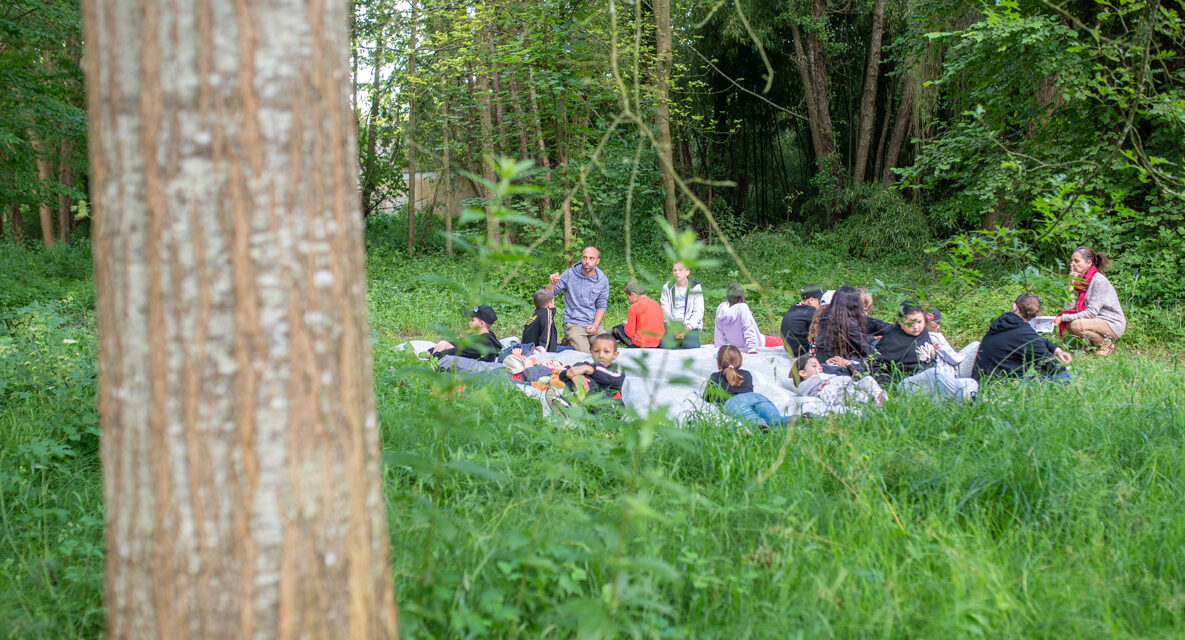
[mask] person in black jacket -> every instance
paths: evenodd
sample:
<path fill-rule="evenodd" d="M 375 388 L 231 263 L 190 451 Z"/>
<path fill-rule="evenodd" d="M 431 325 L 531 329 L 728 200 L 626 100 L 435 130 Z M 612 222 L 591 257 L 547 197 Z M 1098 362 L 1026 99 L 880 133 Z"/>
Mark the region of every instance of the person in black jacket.
<path fill-rule="evenodd" d="M 808 335 L 811 322 L 819 306 L 823 292 L 820 286 L 811 284 L 804 287 L 800 290 L 801 301 L 790 307 L 784 315 L 781 323 L 780 332 L 787 350 L 791 354 L 797 357 L 810 352 L 810 343 Z"/>
<path fill-rule="evenodd" d="M 923 370 L 934 364 L 934 351 L 931 345 L 931 339 L 925 325 L 925 315 L 922 307 L 906 302 L 899 311 L 899 323 L 890 325 L 888 329 L 884 330 L 881 338 L 876 344 L 877 353 L 873 361 L 873 374 L 882 385 L 898 382 Z"/>
<path fill-rule="evenodd" d="M 555 352 L 559 351 L 558 336 L 554 321 L 555 311 L 554 294 L 544 289 L 539 289 L 534 293 L 533 298 L 536 308 L 533 314 L 524 327 L 520 343 L 541 347 L 548 352 Z"/>
<path fill-rule="evenodd" d="M 1025 292 L 1013 302 L 1010 312 L 1002 314 L 992 322 L 980 345 L 972 376 L 979 381 L 992 376 L 1018 377 L 1025 376 L 1030 369 L 1035 370 L 1041 377 L 1069 382 L 1070 376 L 1064 365 L 1071 362 L 1072 356 L 1046 339 L 1040 337 L 1028 322 L 1040 312 L 1040 299 L 1035 295 Z"/>
<path fill-rule="evenodd" d="M 487 362 L 493 362 L 503 347 L 491 328 L 497 317 L 493 309 L 487 305 L 480 305 L 469 312 L 470 318 L 469 327 L 474 333 L 462 340 L 462 346 L 459 350 L 454 344 L 441 340 L 428 353 L 433 356 L 440 357 L 452 355 Z"/>

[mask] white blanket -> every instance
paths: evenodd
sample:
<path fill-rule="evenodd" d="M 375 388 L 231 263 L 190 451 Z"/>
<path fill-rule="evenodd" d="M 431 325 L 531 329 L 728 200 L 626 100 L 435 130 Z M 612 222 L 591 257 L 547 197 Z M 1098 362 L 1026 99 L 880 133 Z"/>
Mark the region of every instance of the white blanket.
<path fill-rule="evenodd" d="M 620 348 L 617 361 L 628 374 L 622 392 L 623 402 L 643 416 L 653 411 L 663 411 L 671 419 L 680 423 L 695 413 L 716 412 L 715 407 L 702 400 L 703 391 L 710 375 L 718 370 L 715 358 L 717 350 L 712 344 L 697 349 L 671 350 L 652 348 Z M 789 375 L 792 359 L 782 347 L 760 348 L 756 354 L 744 354 L 742 368 L 750 372 L 754 381 L 754 391 L 768 397 L 783 415 L 824 414 L 829 410 L 827 404 L 815 398 L 798 396 Z M 554 359 L 566 365 L 592 360 L 588 353 L 570 350 L 558 353 L 536 354 L 539 359 Z M 417 354 L 427 351 L 435 344 L 427 341 L 412 341 L 399 346 L 414 349 Z M 529 395 L 540 399 L 545 414 L 550 413 L 540 391 L 524 385 L 516 385 Z M 517 337 L 500 340 L 505 346 L 518 343 Z"/>

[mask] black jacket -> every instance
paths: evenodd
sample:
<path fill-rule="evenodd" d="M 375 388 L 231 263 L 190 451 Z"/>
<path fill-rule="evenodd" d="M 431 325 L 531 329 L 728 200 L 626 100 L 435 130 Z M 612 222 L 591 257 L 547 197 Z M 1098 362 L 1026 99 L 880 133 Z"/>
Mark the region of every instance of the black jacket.
<path fill-rule="evenodd" d="M 780 333 L 785 343 L 787 350 L 795 356 L 803 355 L 809 352 L 810 346 L 808 335 L 811 322 L 816 311 L 815 307 L 800 303 L 794 305 L 785 313 L 781 322 Z"/>
<path fill-rule="evenodd" d="M 524 327 L 521 342 L 525 344 L 530 343 L 538 347 L 542 347 L 549 352 L 555 352 L 558 344 L 557 335 L 557 330 L 554 323 L 555 309 L 551 308 L 536 308 L 530 320 Z"/>
<path fill-rule="evenodd" d="M 973 377 L 979 379 L 994 375 L 1020 377 L 1031 367 L 1044 374 L 1056 374 L 1065 369 L 1054 353 L 1057 347 L 1048 340 L 1040 337 L 1030 325 L 1016 314 L 1007 312 L 993 320 L 980 345 L 977 357 L 974 364 Z"/>
<path fill-rule="evenodd" d="M 887 322 L 870 316 L 866 316 L 866 325 L 868 330 L 868 334 L 872 336 L 878 336 L 883 335 L 887 332 L 898 326 L 896 323 Z"/>
<path fill-rule="evenodd" d="M 754 392 L 754 383 L 751 373 L 743 369 L 737 369 L 738 374 L 742 377 L 741 385 L 735 387 L 731 386 L 720 371 L 712 373 L 706 386 L 703 395 L 704 399 L 715 404 L 721 404 L 733 396 L 738 394 Z"/>
<path fill-rule="evenodd" d="M 929 334 L 925 329 L 917 336 L 911 336 L 903 331 L 898 325 L 891 325 L 891 327 L 883 331 L 883 337 L 876 343 L 877 351 L 873 366 L 874 375 L 881 384 L 898 381 L 909 376 L 922 371 L 934 362 L 924 363 L 918 360 L 917 348 L 932 341 Z"/>
<path fill-rule="evenodd" d="M 484 334 L 473 334 L 468 340 L 470 345 L 460 349 L 455 348 L 433 353 L 437 357 L 452 355 L 487 362 L 493 362 L 503 347 L 492 330 Z"/>

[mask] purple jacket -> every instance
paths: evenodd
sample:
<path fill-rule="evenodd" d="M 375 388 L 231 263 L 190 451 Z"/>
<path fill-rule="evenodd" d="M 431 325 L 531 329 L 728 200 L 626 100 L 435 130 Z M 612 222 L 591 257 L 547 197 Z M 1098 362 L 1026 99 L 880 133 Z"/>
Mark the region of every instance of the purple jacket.
<path fill-rule="evenodd" d="M 759 347 L 764 346 L 764 339 L 750 308 L 747 304 L 742 302 L 730 306 L 726 300 L 717 307 L 715 318 L 715 324 L 714 343 L 717 348 L 726 344 L 735 346 L 744 351 L 752 353 Z"/>

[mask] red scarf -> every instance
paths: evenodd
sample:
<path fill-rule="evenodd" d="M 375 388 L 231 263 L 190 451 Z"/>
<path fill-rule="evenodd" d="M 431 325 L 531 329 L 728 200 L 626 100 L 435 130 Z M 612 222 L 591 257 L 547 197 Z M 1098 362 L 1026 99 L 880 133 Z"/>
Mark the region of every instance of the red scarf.
<path fill-rule="evenodd" d="M 1059 318 L 1066 313 L 1077 313 L 1085 310 L 1086 293 L 1090 283 L 1093 278 L 1098 271 L 1096 267 L 1092 265 L 1086 271 L 1083 275 L 1072 283 L 1071 288 L 1077 291 L 1077 298 L 1074 308 L 1070 309 L 1065 309 L 1057 314 Z M 1059 331 L 1059 337 L 1063 337 L 1068 325 L 1065 321 L 1058 325 Z"/>

